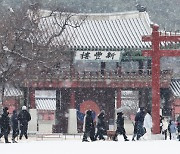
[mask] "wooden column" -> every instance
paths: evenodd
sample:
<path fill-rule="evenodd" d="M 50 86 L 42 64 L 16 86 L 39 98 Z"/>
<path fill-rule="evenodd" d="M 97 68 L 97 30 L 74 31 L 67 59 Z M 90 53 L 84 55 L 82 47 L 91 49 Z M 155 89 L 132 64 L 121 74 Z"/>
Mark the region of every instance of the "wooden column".
<path fill-rule="evenodd" d="M 60 94 L 60 90 L 58 89 L 56 89 L 56 103 L 55 118 L 55 125 L 53 125 L 53 133 L 60 133 L 62 129 L 62 124 L 61 126 L 62 121 L 61 110 L 61 105 Z"/>
<path fill-rule="evenodd" d="M 75 92 L 72 88 L 71 90 L 70 97 L 70 109 L 75 109 Z"/>
<path fill-rule="evenodd" d="M 29 97 L 28 92 L 29 94 L 29 88 L 28 87 L 24 87 L 23 89 L 23 105 L 28 106 Z M 21 106 L 22 104 L 18 104 Z"/>
<path fill-rule="evenodd" d="M 29 102 L 30 104 L 29 105 L 30 109 L 35 109 L 36 108 L 35 101 L 35 89 L 33 88 L 29 88 Z"/>
<path fill-rule="evenodd" d="M 117 102 L 116 106 L 117 108 L 121 107 L 121 89 L 117 89 Z"/>
<path fill-rule="evenodd" d="M 152 130 L 154 134 L 156 134 L 160 133 L 160 100 L 160 65 L 159 44 L 160 44 L 159 40 L 159 36 L 158 27 L 154 27 L 152 34 L 152 36 L 154 39 L 152 41 L 152 68 L 151 66 L 152 70 L 152 112 L 153 126 L 153 130 Z"/>

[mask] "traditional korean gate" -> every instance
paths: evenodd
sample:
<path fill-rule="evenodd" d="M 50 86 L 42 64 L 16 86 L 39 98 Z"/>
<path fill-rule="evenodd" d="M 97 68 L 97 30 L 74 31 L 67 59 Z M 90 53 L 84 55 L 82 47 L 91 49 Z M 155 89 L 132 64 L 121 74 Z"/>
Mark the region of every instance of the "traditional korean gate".
<path fill-rule="evenodd" d="M 180 42 L 180 35 L 169 33 L 162 34 L 158 31 L 159 27 L 159 26 L 155 24 L 153 25 L 152 26 L 152 35 L 150 36 L 143 36 L 142 39 L 143 41 L 148 42 L 152 42 L 152 50 L 144 50 L 143 52 L 143 56 L 151 56 L 152 58 L 152 64 L 151 62 L 152 68 L 152 110 L 153 128 L 153 132 L 154 134 L 158 134 L 160 131 L 160 126 L 159 128 L 160 120 L 160 58 L 164 56 L 168 57 L 179 56 L 180 56 L 180 50 L 174 49 L 175 50 L 167 49 L 160 49 L 160 44 L 166 42 L 164 43 L 171 42 Z"/>

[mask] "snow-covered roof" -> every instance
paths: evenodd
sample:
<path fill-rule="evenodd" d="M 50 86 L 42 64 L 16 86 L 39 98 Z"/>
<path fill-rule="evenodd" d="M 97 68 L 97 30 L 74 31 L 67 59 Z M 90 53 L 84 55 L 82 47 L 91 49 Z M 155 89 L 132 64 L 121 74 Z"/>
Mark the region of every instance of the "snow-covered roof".
<path fill-rule="evenodd" d="M 49 110 L 52 111 L 56 110 L 56 99 L 52 98 L 37 98 L 35 99 L 36 109 L 39 110 L 47 110 L 45 111 Z"/>
<path fill-rule="evenodd" d="M 82 22 L 79 28 L 74 28 L 68 25 L 62 34 L 63 35 L 57 37 L 53 39 L 53 45 L 61 45 L 65 42 L 66 45 L 71 48 L 74 49 L 114 49 L 114 50 L 128 48 L 145 48 L 150 47 L 150 42 L 142 42 L 142 36 L 146 35 L 150 35 L 152 31 L 150 25 L 150 21 L 149 16 L 147 12 L 142 12 L 134 11 L 132 12 L 115 13 L 95 14 L 80 14 L 73 16 L 69 22 L 69 24 L 74 24 L 78 22 Z M 39 39 L 43 42 L 52 36 L 52 34 L 57 34 L 60 30 L 59 25 L 61 25 L 62 21 L 52 16 L 50 17 L 42 18 L 39 25 L 43 33 L 41 33 Z M 83 22 L 83 18 L 87 17 Z"/>
<path fill-rule="evenodd" d="M 174 79 L 171 81 L 170 88 L 172 91 L 174 95 L 174 96 L 179 97 L 180 97 L 180 79 Z"/>

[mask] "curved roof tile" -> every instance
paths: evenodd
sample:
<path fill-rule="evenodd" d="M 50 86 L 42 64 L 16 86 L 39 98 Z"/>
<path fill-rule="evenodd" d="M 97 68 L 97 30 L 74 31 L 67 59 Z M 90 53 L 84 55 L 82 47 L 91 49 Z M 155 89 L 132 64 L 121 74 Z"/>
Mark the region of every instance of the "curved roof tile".
<path fill-rule="evenodd" d="M 117 47 L 126 48 L 139 48 L 150 47 L 150 42 L 142 42 L 142 35 L 150 35 L 151 33 L 150 20 L 147 12 L 139 12 L 135 11 L 133 12 L 116 13 L 106 14 L 80 14 L 73 16 L 69 23 L 77 22 L 81 22 L 83 16 L 87 16 L 87 17 L 80 27 L 76 28 L 70 27 L 72 26 L 67 26 L 62 35 L 55 38 L 53 42 L 54 45 L 61 44 L 62 46 L 62 42 L 66 42 L 66 45 L 73 48 L 79 48 L 77 47 L 86 48 L 88 47 L 93 48 L 104 48 L 102 47 L 111 48 Z M 59 19 L 53 19 L 53 17 L 49 17 L 40 19 L 40 27 L 44 32 L 41 37 L 41 39 L 48 39 L 51 35 L 56 33 L 59 31 L 58 26 L 62 24 L 62 21 L 59 21 Z"/>

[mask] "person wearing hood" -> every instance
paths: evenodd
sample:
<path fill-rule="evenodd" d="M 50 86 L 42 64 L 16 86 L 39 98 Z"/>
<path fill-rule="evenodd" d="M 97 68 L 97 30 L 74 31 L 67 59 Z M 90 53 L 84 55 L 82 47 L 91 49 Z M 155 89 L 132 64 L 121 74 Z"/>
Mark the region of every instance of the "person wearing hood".
<path fill-rule="evenodd" d="M 20 123 L 20 136 L 19 138 L 21 141 L 23 134 L 27 140 L 28 138 L 27 133 L 28 127 L 28 123 L 31 119 L 31 115 L 30 114 L 27 110 L 26 106 L 23 106 L 22 109 L 18 115 L 18 119 Z"/>
<path fill-rule="evenodd" d="M 117 128 L 115 134 L 113 138 L 113 141 L 118 141 L 117 136 L 119 135 L 117 134 L 122 134 L 124 138 L 125 141 L 129 141 L 126 135 L 126 132 L 124 128 L 124 120 L 123 113 L 122 112 L 118 112 L 117 115 L 117 119 L 116 124 L 117 122 Z"/>
<path fill-rule="evenodd" d="M 83 131 L 84 132 L 83 139 L 82 141 L 85 142 L 90 142 L 86 139 L 89 137 L 90 137 L 91 141 L 95 141 L 94 135 L 95 133 L 95 129 L 92 115 L 92 111 L 90 110 L 88 110 L 87 112 L 86 110 L 86 114 L 84 118 Z"/>
<path fill-rule="evenodd" d="M 137 133 L 137 140 L 138 140 L 145 134 L 145 130 L 143 126 L 144 124 L 145 111 L 144 107 L 140 107 L 140 111 L 136 114 L 135 119 L 135 123 L 137 124 L 136 128 L 137 127 L 136 129 Z"/>
<path fill-rule="evenodd" d="M 19 131 L 18 118 L 17 111 L 15 110 L 14 109 L 13 114 L 11 117 L 11 120 L 12 132 L 13 130 L 12 135 L 12 141 L 13 143 L 17 143 L 17 141 L 15 141 L 15 138 L 19 135 Z"/>
<path fill-rule="evenodd" d="M 12 143 L 8 141 L 8 135 L 10 132 L 10 119 L 8 115 L 9 115 L 8 108 L 9 107 L 4 107 L 3 109 L 3 113 L 0 119 L 0 120 L 1 131 L 0 138 L 4 135 L 5 143 Z"/>
<path fill-rule="evenodd" d="M 105 115 L 105 111 L 103 109 L 97 117 L 97 132 L 95 136 L 95 139 L 96 141 L 98 136 L 99 138 L 99 140 L 105 140 L 104 136 L 102 135 L 105 133 L 106 129 L 106 125 L 104 119 Z"/>
<path fill-rule="evenodd" d="M 151 113 L 152 112 L 148 111 L 147 112 L 144 119 L 144 128 L 146 129 L 146 133 L 143 135 L 145 135 L 145 139 L 150 140 L 151 138 L 151 134 L 152 124 L 152 120 Z"/>

